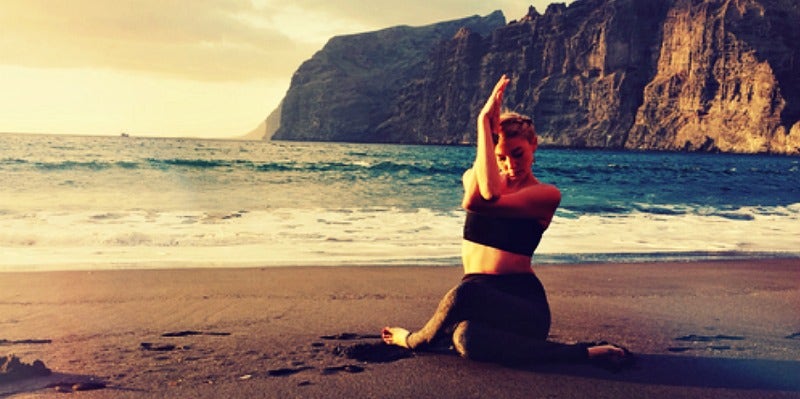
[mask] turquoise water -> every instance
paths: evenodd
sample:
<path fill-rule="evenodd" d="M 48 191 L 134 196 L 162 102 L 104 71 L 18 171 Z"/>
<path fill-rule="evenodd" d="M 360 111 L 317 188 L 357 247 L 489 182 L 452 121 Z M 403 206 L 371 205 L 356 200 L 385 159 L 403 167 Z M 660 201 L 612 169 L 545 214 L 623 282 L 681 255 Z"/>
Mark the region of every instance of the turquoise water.
<path fill-rule="evenodd" d="M 0 204 L 0 246 L 8 255 L 0 268 L 149 267 L 195 265 L 199 262 L 216 265 L 459 263 L 461 173 L 472 164 L 473 147 L 418 146 L 236 141 L 217 140 L 0 134 L 0 181 L 5 189 Z M 800 210 L 800 159 L 791 157 L 539 149 L 534 170 L 540 180 L 557 185 L 563 192 L 563 203 L 538 252 L 537 262 L 716 258 L 729 257 L 797 256 Z"/>

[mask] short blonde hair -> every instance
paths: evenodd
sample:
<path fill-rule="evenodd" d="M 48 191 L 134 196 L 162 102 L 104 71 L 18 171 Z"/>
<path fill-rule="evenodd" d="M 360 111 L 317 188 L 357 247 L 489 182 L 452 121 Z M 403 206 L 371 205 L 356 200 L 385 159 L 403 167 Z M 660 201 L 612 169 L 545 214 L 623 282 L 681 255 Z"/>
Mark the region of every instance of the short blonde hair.
<path fill-rule="evenodd" d="M 500 134 L 502 134 L 509 138 L 521 135 L 533 143 L 536 139 L 536 134 L 532 119 L 530 117 L 511 111 L 506 111 L 501 114 L 499 118 L 500 131 L 494 134 L 495 143 L 497 143 Z"/>

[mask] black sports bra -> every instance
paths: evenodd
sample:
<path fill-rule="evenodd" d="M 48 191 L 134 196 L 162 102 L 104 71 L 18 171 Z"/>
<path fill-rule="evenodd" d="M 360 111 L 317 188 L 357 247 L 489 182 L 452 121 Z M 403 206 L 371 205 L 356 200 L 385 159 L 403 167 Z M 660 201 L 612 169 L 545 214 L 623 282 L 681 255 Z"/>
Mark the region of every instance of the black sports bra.
<path fill-rule="evenodd" d="M 537 219 L 490 216 L 478 213 L 467 212 L 463 232 L 463 238 L 469 241 L 517 254 L 528 256 L 532 256 L 540 241 L 545 229 Z"/>

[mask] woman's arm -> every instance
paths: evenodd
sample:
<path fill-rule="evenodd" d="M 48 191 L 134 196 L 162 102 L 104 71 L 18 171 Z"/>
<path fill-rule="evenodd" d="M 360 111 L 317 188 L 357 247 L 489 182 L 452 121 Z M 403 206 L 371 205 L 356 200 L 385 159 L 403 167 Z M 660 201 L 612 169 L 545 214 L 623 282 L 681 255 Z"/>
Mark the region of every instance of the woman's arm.
<path fill-rule="evenodd" d="M 522 217 L 539 219 L 544 225 L 548 225 L 561 201 L 561 193 L 555 186 L 544 184 L 537 184 L 512 192 L 506 192 L 505 179 L 501 174 L 495 158 L 492 130 L 499 130 L 499 119 L 504 91 L 510 80 L 504 74 L 497 83 L 491 95 L 478 116 L 478 141 L 476 158 L 472 168 L 466 171 L 462 177 L 464 192 L 462 207 L 469 211 L 504 216 Z"/>
<path fill-rule="evenodd" d="M 481 197 L 485 200 L 490 201 L 497 199 L 501 194 L 503 187 L 503 181 L 495 158 L 492 132 L 499 128 L 500 109 L 502 104 L 504 91 L 510 80 L 504 74 L 496 84 L 492 93 L 478 116 L 477 125 L 477 145 L 476 158 L 472 170 L 477 183 L 477 187 Z M 465 196 L 473 194 L 465 192 Z"/>
<path fill-rule="evenodd" d="M 547 184 L 535 184 L 514 192 L 500 195 L 491 201 L 483 199 L 477 191 L 477 187 L 472 168 L 464 173 L 463 180 L 465 195 L 461 205 L 467 211 L 499 216 L 512 217 L 532 218 L 540 220 L 545 227 L 549 224 L 561 200 L 561 193 L 555 186 Z"/>

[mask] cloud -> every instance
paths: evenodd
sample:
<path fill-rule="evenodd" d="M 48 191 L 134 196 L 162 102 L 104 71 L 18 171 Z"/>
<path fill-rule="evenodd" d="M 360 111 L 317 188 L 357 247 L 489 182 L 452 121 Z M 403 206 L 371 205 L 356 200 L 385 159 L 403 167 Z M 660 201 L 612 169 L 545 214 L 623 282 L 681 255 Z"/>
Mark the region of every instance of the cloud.
<path fill-rule="evenodd" d="M 349 20 L 359 25 L 365 25 L 375 29 L 399 25 L 416 25 L 432 23 L 440 21 L 460 18 L 475 13 L 469 10 L 478 10 L 487 6 L 485 1 L 440 0 L 434 1 L 406 1 L 401 5 L 396 1 L 379 0 L 367 2 L 356 0 L 339 0 L 335 1 L 313 0 L 295 0 L 294 5 L 302 9 L 311 10 L 329 15 L 332 19 Z"/>
<path fill-rule="evenodd" d="M 304 10 L 310 10 L 327 15 L 332 19 L 352 21 L 355 25 L 368 26 L 372 29 L 377 29 L 399 25 L 422 25 L 476 15 L 486 15 L 496 10 L 502 10 L 507 19 L 517 19 L 526 14 L 530 4 L 534 5 L 541 14 L 551 1 L 545 0 L 490 0 L 406 0 L 401 5 L 395 0 L 375 0 L 368 2 L 361 0 L 293 0 L 292 5 Z M 561 2 L 569 3 L 573 0 L 562 0 Z"/>
<path fill-rule="evenodd" d="M 35 0 L 5 0 L 0 16 L 4 34 L 0 40 L 0 50 L 4 56 L 2 63 L 36 67 L 97 67 L 134 70 L 181 76 L 201 80 L 245 80 L 279 74 L 287 77 L 313 48 L 310 44 L 298 43 L 277 29 L 266 24 L 252 24 L 252 19 L 275 12 L 270 9 L 256 8 L 248 1 L 217 0 L 185 1 L 146 1 L 116 0 L 111 2 L 94 0 L 53 1 Z"/>
<path fill-rule="evenodd" d="M 498 1 L 488 5 L 486 1 L 468 0 L 405 1 L 401 7 L 396 1 L 328 0 L 193 0 L 3 0 L 0 16 L 3 33 L 0 37 L 0 51 L 3 55 L 2 64 L 42 68 L 99 68 L 143 72 L 204 81 L 239 81 L 287 78 L 332 36 L 374 30 L 397 25 L 421 25 L 478 14 L 484 15 L 496 9 L 519 8 L 513 16 L 524 14 L 528 5 L 510 0 Z"/>

